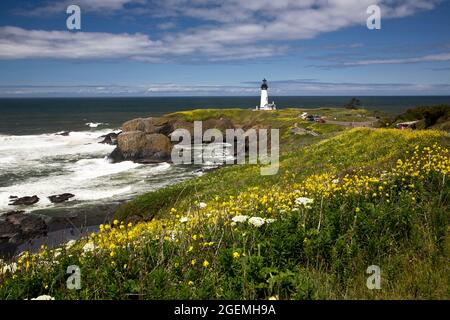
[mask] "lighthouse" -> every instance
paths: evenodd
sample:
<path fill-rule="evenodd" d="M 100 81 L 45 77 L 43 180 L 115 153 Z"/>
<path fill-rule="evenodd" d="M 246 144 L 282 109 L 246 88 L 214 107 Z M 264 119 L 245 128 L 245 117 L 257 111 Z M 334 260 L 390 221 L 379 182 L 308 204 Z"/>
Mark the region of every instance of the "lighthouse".
<path fill-rule="evenodd" d="M 261 93 L 260 106 L 255 109 L 260 110 L 276 110 L 276 106 L 274 102 L 270 104 L 269 105 L 268 88 L 267 80 L 265 78 L 262 82 L 261 87 Z"/>

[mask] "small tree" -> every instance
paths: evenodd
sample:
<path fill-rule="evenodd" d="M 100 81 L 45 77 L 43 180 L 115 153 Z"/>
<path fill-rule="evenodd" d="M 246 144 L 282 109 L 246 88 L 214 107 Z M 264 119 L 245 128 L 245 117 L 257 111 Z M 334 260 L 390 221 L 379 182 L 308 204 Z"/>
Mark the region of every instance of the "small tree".
<path fill-rule="evenodd" d="M 349 103 L 348 102 L 345 106 L 345 108 L 350 109 L 358 109 L 362 106 L 362 102 L 358 99 L 356 98 L 352 98 Z"/>

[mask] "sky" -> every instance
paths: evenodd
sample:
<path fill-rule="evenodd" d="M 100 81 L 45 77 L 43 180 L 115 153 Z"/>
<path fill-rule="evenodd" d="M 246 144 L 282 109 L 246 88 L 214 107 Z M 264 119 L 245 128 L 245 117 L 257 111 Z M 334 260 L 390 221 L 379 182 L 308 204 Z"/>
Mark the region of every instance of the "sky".
<path fill-rule="evenodd" d="M 450 95 L 450 0 L 120 0 L 69 0 L 49 1 L 1 0 L 0 5 L 0 97 L 119 96 L 249 96 L 258 94 L 261 80 L 267 77 L 270 95 L 318 96 L 323 95 Z M 66 22 L 70 15 L 66 13 L 68 5 L 78 5 L 81 10 L 81 30 L 68 30 Z M 381 29 L 370 30 L 367 26 L 367 8 L 376 4 L 381 10 Z"/>

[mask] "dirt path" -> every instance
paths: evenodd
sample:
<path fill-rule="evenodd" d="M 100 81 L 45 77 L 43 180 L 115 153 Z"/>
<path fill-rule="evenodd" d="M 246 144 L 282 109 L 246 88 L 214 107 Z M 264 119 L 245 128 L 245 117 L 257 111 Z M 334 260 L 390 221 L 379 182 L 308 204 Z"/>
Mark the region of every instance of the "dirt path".
<path fill-rule="evenodd" d="M 325 118 L 323 119 L 325 120 L 327 124 L 333 124 L 350 127 L 356 128 L 357 127 L 373 127 L 376 122 L 379 121 L 375 118 L 373 117 L 369 117 L 370 121 L 351 121 L 353 122 L 347 121 L 349 122 L 343 121 L 339 121 L 329 120 Z"/>

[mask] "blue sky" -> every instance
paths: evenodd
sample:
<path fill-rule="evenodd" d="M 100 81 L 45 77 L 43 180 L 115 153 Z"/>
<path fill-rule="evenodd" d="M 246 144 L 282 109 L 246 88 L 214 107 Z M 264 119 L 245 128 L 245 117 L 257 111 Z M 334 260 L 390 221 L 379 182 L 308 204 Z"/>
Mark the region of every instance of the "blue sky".
<path fill-rule="evenodd" d="M 450 95 L 450 2 L 438 0 L 180 0 L 114 0 L 26 1 L 21 0 L 0 2 L 0 97 L 53 96 L 130 96 L 257 95 L 260 79 L 268 78 L 271 95 Z M 66 7 L 75 3 L 81 7 L 81 31 L 69 31 L 66 27 Z M 382 9 L 382 30 L 370 30 L 366 27 L 367 7 L 375 3 Z"/>

